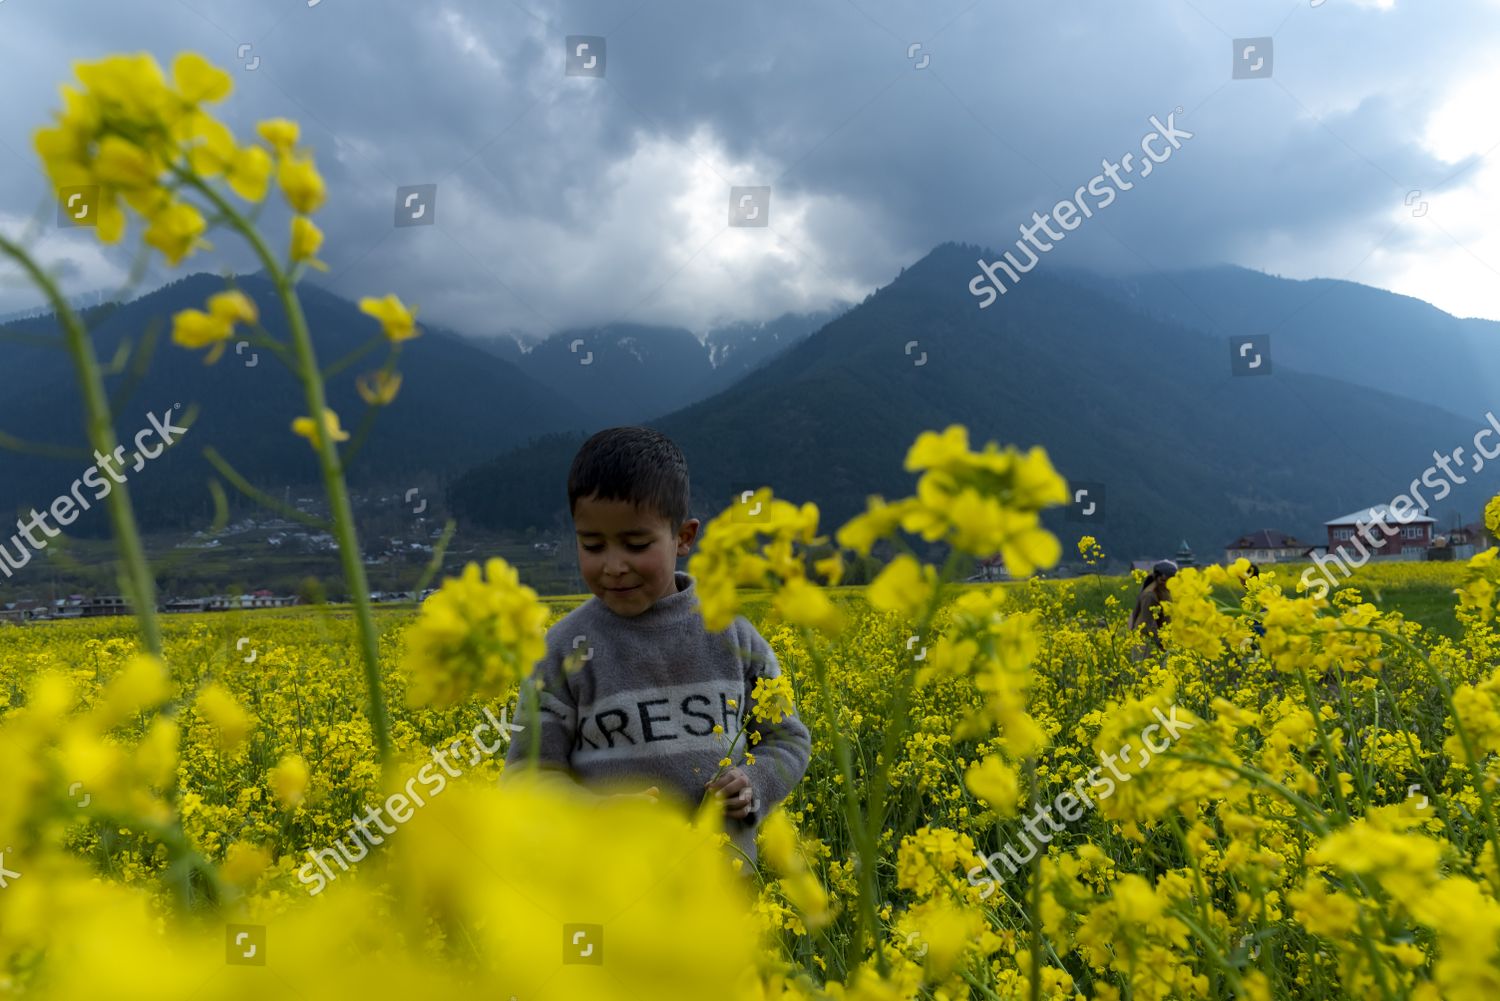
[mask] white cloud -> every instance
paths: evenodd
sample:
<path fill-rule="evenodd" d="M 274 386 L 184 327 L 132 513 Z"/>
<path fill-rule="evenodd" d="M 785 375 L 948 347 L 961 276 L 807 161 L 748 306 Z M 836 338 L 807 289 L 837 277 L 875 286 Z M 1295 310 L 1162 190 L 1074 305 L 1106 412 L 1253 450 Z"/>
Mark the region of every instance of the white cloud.
<path fill-rule="evenodd" d="M 113 259 L 118 254 L 99 243 L 91 229 L 59 229 L 50 215 L 43 216 L 39 225 L 34 225 L 34 218 L 0 212 L 0 231 L 22 245 L 29 257 L 54 279 L 63 295 L 69 297 L 98 290 L 113 292 L 127 279 L 127 269 Z M 40 306 L 44 303 L 44 296 L 8 257 L 0 257 L 0 315 Z"/>

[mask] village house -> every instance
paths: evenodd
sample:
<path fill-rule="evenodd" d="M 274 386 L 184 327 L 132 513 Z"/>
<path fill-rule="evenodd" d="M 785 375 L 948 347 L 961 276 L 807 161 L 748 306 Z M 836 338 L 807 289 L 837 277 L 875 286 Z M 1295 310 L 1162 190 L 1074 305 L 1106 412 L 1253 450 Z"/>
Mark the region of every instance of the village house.
<path fill-rule="evenodd" d="M 1003 558 L 997 554 L 990 557 L 976 561 L 974 574 L 966 578 L 966 582 L 985 581 L 983 582 L 1006 581 L 1011 579 L 1009 574 L 1005 567 Z"/>
<path fill-rule="evenodd" d="M 1285 533 L 1271 529 L 1262 529 L 1237 539 L 1225 547 L 1225 564 L 1231 564 L 1241 558 L 1258 565 L 1282 562 L 1293 562 L 1306 559 L 1310 546 Z"/>
<path fill-rule="evenodd" d="M 259 589 L 252 593 L 235 596 L 216 595 L 202 598 L 175 598 L 166 602 L 163 607 L 165 611 L 174 613 L 226 611 L 235 610 L 290 607 L 299 603 L 297 596 L 279 596 L 266 589 Z"/>
<path fill-rule="evenodd" d="M 127 599 L 118 595 L 105 595 L 101 596 L 84 598 L 82 604 L 82 615 L 86 617 L 127 615 L 131 613 Z"/>
<path fill-rule="evenodd" d="M 82 618 L 85 596 L 79 594 L 75 594 L 66 597 L 56 599 L 51 602 L 51 618 L 62 619 Z"/>
<path fill-rule="evenodd" d="M 1435 519 L 1422 514 L 1415 508 L 1404 509 L 1405 521 L 1398 519 L 1389 504 L 1379 504 L 1326 522 L 1328 537 L 1328 553 L 1357 566 L 1370 557 L 1389 560 L 1425 560 L 1432 543 Z M 1367 525 L 1363 535 L 1359 528 Z"/>

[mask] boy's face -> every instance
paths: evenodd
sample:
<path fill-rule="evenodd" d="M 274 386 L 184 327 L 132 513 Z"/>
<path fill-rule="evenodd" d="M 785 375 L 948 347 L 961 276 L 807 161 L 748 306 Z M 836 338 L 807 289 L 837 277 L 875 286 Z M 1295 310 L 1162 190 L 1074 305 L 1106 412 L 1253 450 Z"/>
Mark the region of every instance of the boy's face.
<path fill-rule="evenodd" d="M 625 617 L 635 617 L 650 608 L 658 600 L 675 592 L 676 559 L 689 553 L 701 522 L 691 518 L 675 531 L 668 519 L 621 500 L 599 500 L 597 494 L 577 500 L 574 513 L 580 571 L 590 591 L 616 613 Z"/>

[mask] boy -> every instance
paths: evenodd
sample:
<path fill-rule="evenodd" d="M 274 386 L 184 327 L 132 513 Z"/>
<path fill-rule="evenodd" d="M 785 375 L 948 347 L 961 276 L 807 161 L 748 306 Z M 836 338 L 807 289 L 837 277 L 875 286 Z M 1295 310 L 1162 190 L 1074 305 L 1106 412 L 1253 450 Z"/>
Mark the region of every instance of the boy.
<path fill-rule="evenodd" d="M 777 677 L 780 667 L 768 643 L 742 615 L 720 634 L 705 631 L 692 576 L 676 570 L 676 560 L 689 554 L 701 522 L 688 518 L 689 482 L 684 456 L 668 437 L 642 426 L 598 431 L 578 451 L 568 477 L 568 494 L 576 532 L 580 572 L 593 597 L 555 624 L 547 633 L 547 652 L 521 690 L 520 724 L 531 726 L 531 706 L 536 705 L 541 733 L 519 732 L 507 752 L 506 775 L 526 767 L 534 739 L 540 743 L 539 767 L 569 776 L 594 789 L 651 786 L 648 790 L 695 808 L 706 794 L 722 797 L 727 834 L 752 862 L 756 859 L 755 832 L 766 813 L 786 796 L 805 773 L 810 753 L 810 732 L 795 715 L 774 724 L 753 721 L 751 693 L 757 677 Z M 735 747 L 733 767 L 714 779 L 732 741 L 746 723 L 749 730 Z"/>

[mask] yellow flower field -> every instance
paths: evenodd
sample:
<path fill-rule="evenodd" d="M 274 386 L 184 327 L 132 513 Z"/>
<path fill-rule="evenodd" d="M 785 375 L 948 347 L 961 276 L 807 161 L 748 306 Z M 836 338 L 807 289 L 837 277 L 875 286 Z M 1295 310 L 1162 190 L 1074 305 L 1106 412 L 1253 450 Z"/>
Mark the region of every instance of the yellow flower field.
<path fill-rule="evenodd" d="M 307 611 L 173 617 L 166 622 L 166 681 L 141 666 L 128 619 L 7 627 L 0 636 L 0 751 L 8 771 L 0 831 L 15 878 L 0 897 L 7 993 L 63 997 L 114 962 L 139 971 L 141 991 L 163 975 L 187 993 L 195 976 L 214 997 L 255 996 L 260 967 L 224 967 L 223 926 L 266 926 L 271 967 L 303 994 L 353 975 L 382 997 L 440 971 L 524 996 L 568 996 L 549 975 L 579 976 L 537 926 L 616 898 L 681 943 L 680 909 L 697 900 L 703 951 L 724 960 L 693 971 L 676 947 L 633 953 L 624 923 L 604 923 L 621 995 L 673 970 L 688 998 L 711 985 L 757 997 L 1030 997 L 1033 945 L 1042 950 L 1036 987 L 1044 997 L 1490 997 L 1499 977 L 1493 796 L 1474 777 L 1491 772 L 1500 737 L 1496 638 L 1476 607 L 1462 642 L 1437 641 L 1343 589 L 1331 609 L 1275 593 L 1294 578 L 1254 584 L 1267 631 L 1256 648 L 1231 653 L 1245 622 L 1211 603 L 1210 587 L 1243 592 L 1230 575 L 1184 573 L 1166 659 L 1133 662 L 1118 607 L 1103 629 L 1072 614 L 1089 581 L 968 587 L 939 611 L 922 646 L 908 650 L 913 621 L 874 607 L 859 589 L 837 590 L 846 638 L 827 661 L 829 700 L 819 688 L 806 633 L 771 618 L 766 597 L 744 608 L 775 647 L 815 741 L 809 775 L 763 836 L 766 871 L 742 897 L 711 837 L 646 814 L 609 827 L 551 801 L 526 802 L 526 819 L 492 789 L 503 755 L 458 761 L 465 774 L 376 854 L 311 897 L 296 871 L 383 793 L 347 618 Z M 443 709 L 406 709 L 411 612 L 380 615 L 380 652 L 401 776 L 483 720 L 482 709 L 514 706 L 514 687 Z M 875 858 L 879 908 L 865 949 L 853 937 L 859 888 L 833 732 L 847 737 L 855 786 L 865 798 L 884 769 L 889 785 Z M 1035 814 L 1172 707 L 1189 728 L 1161 759 L 1118 761 L 1114 791 L 1072 823 L 1053 810 L 1057 832 Z M 986 680 L 964 673 L 956 637 L 984 634 L 1015 658 L 1026 714 L 986 735 Z M 60 964 L 52 951 L 89 942 L 57 932 L 134 910 L 191 916 L 183 928 L 130 927 L 131 941 Z M 326 968 L 296 950 L 351 920 L 363 959 Z M 646 885 L 672 870 L 648 860 L 673 839 L 697 850 L 681 885 Z M 175 810 L 185 843 L 163 841 L 160 825 Z M 1030 761 L 1012 752 L 1018 734 L 1040 745 Z M 535 606 L 549 625 L 570 605 Z M 1456 717 L 1484 768 L 1473 771 Z M 529 842 L 538 853 L 523 865 L 511 854 Z M 1456 718 L 1430 671 L 1452 688 Z M 837 987 L 859 965 L 859 984 Z"/>

